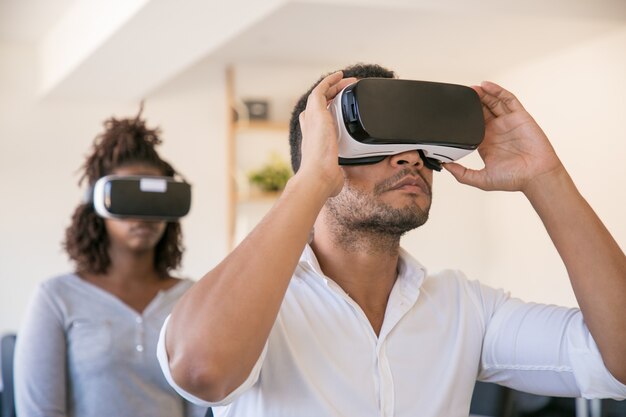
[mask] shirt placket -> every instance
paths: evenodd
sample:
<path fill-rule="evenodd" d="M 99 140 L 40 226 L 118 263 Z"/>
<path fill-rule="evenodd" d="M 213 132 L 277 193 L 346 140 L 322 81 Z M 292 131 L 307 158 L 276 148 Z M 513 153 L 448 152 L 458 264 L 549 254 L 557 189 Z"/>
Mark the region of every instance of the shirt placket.
<path fill-rule="evenodd" d="M 386 343 L 386 339 L 380 339 L 376 349 L 377 363 L 377 369 L 379 384 L 379 401 L 380 413 L 382 417 L 392 417 L 394 412 L 394 383 L 387 355 Z"/>
<path fill-rule="evenodd" d="M 141 315 L 137 315 L 135 318 L 134 341 L 135 348 L 135 352 L 140 355 L 144 354 L 145 348 L 145 326 L 143 317 Z"/>
<path fill-rule="evenodd" d="M 375 368 L 374 382 L 377 389 L 379 410 L 381 417 L 392 417 L 394 413 L 394 383 L 387 355 L 386 344 L 386 334 L 381 333 L 380 337 L 377 337 L 370 323 L 365 314 L 358 304 L 337 286 L 335 289 L 353 309 L 357 314 L 365 329 L 372 341 L 374 360 L 374 370 Z M 337 285 L 333 283 L 333 286 Z"/>
<path fill-rule="evenodd" d="M 414 304 L 419 294 L 419 290 L 416 287 L 412 292 L 407 288 L 405 280 L 397 283 L 388 300 L 388 309 L 385 314 L 385 318 L 378 338 L 376 347 L 378 380 L 380 384 L 379 389 L 379 398 L 380 412 L 382 417 L 393 417 L 395 410 L 395 392 L 394 381 L 387 353 L 388 341 L 393 329 Z"/>

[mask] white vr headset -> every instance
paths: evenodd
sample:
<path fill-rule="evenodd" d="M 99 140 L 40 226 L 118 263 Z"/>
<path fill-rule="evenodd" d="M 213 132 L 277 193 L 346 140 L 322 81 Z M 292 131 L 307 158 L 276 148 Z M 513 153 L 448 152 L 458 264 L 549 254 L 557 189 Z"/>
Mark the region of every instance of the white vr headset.
<path fill-rule="evenodd" d="M 472 88 L 453 84 L 382 78 L 365 78 L 345 87 L 328 106 L 338 126 L 339 165 L 373 164 L 382 161 L 386 156 L 412 150 L 417 150 L 428 168 L 440 171 L 442 162 L 455 161 L 476 149 L 484 137 L 484 120 L 481 103 L 477 93 Z"/>
<path fill-rule="evenodd" d="M 109 175 L 98 179 L 94 185 L 88 192 L 88 200 L 92 202 L 96 212 L 100 217 L 121 219 L 126 218 L 133 218 L 145 220 L 152 220 L 175 221 L 189 213 L 191 202 L 191 186 L 186 182 L 178 181 L 171 177 L 161 176 L 133 176 Z"/>

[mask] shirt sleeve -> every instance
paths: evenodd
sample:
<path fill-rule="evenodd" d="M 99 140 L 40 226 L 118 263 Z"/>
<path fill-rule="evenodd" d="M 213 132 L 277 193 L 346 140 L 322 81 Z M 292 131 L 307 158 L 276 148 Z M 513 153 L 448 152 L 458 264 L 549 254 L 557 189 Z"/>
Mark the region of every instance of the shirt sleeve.
<path fill-rule="evenodd" d="M 66 392 L 67 381 L 66 364 L 66 341 L 62 314 L 60 310 L 44 287 L 40 285 L 32 298 L 23 324 L 20 329 L 17 337 L 14 366 L 16 410 L 18 415 L 33 417 L 61 417 L 67 415 Z"/>
<path fill-rule="evenodd" d="M 491 299 L 493 307 L 486 315 L 487 322 L 484 339 L 479 380 L 501 384 L 522 391 L 541 395 L 573 397 L 626 399 L 626 386 L 615 379 L 606 368 L 597 346 L 584 322 L 580 309 L 533 303 L 526 303 L 518 299 L 511 298 L 503 292 L 482 287 L 483 300 Z"/>
<path fill-rule="evenodd" d="M 165 320 L 161 330 L 157 347 L 157 357 L 163 373 L 168 383 L 173 387 L 176 392 L 188 401 L 194 404 L 204 407 L 210 407 L 225 406 L 231 403 L 246 391 L 252 387 L 258 381 L 262 365 L 267 352 L 267 342 L 260 356 L 247 379 L 238 387 L 222 400 L 215 402 L 210 402 L 202 399 L 186 391 L 176 384 L 172 377 L 170 368 L 168 356 L 165 345 L 165 335 L 169 321 L 170 315 Z"/>

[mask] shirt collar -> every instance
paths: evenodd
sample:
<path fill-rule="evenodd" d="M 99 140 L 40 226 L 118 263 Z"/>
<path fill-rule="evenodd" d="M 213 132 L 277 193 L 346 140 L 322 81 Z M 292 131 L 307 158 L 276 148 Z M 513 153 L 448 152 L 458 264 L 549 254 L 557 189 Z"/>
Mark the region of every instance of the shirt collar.
<path fill-rule="evenodd" d="M 313 276 L 321 280 L 326 284 L 328 284 L 328 279 L 322 271 L 316 256 L 310 244 L 306 244 L 299 261 L 299 266 L 305 269 L 309 269 L 313 271 Z"/>
<path fill-rule="evenodd" d="M 400 248 L 398 267 L 398 278 L 397 283 L 399 283 L 408 290 L 418 290 L 421 286 L 427 274 L 427 269 L 414 258 L 406 251 L 402 248 Z M 328 279 L 322 271 L 316 256 L 311 246 L 307 243 L 300 257 L 299 266 L 307 267 L 313 271 L 315 276 L 320 279 L 326 284 L 328 284 Z"/>
<path fill-rule="evenodd" d="M 419 294 L 422 285 L 427 274 L 427 269 L 406 251 L 402 248 L 400 248 L 398 267 L 398 275 L 396 284 L 402 296 L 406 298 L 410 305 L 414 304 Z"/>

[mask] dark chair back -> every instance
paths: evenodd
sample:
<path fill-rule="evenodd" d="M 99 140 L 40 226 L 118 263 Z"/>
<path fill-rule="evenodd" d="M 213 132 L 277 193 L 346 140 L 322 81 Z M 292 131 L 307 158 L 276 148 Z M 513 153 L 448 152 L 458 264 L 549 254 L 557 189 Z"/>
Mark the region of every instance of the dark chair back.
<path fill-rule="evenodd" d="M 1 393 L 0 417 L 16 417 L 15 407 L 13 375 L 13 360 L 15 347 L 16 335 L 14 334 L 7 334 L 2 336 L 0 343 L 0 355 L 1 353 L 0 368 L 3 385 L 3 389 Z"/>
<path fill-rule="evenodd" d="M 512 414 L 512 390 L 506 387 L 491 383 L 477 381 L 473 393 L 470 408 L 470 415 L 490 417 L 510 417 Z"/>
<path fill-rule="evenodd" d="M 615 400 L 607 399 L 603 399 L 601 405 L 601 412 L 602 417 L 622 417 L 626 416 L 626 400 L 619 401 Z"/>

